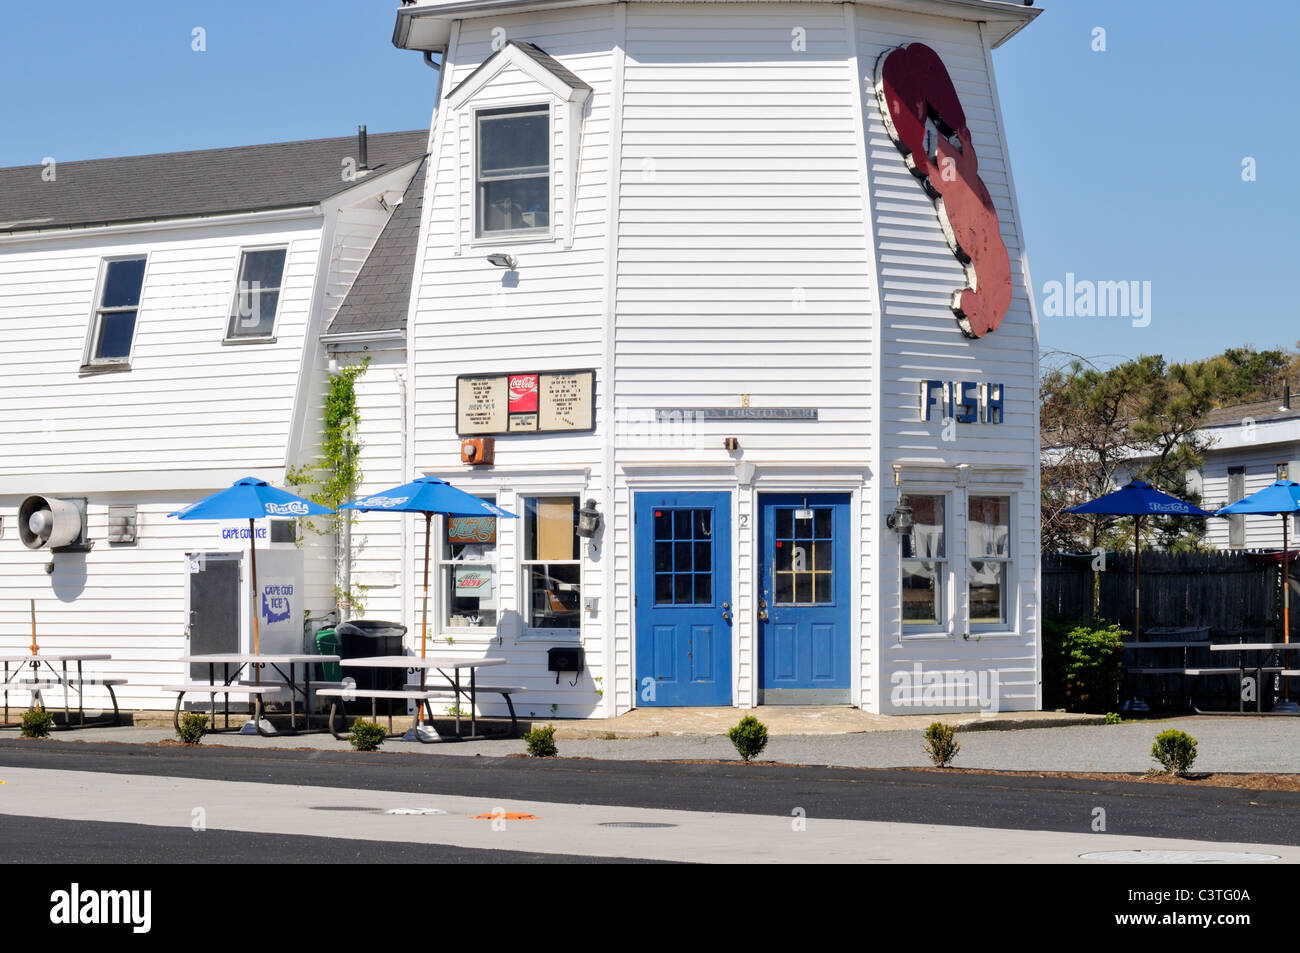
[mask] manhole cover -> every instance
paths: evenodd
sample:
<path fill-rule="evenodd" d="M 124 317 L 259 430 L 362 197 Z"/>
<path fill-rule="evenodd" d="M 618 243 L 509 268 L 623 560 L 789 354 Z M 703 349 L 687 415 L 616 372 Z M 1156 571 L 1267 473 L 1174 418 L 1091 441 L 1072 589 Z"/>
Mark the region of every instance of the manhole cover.
<path fill-rule="evenodd" d="M 625 828 L 650 829 L 661 828 L 673 828 L 679 826 L 671 823 L 643 822 L 602 822 L 597 825 L 602 827 Z"/>
<path fill-rule="evenodd" d="M 1265 862 L 1279 860 L 1278 855 L 1232 851 L 1156 849 L 1152 850 L 1120 850 L 1089 852 L 1080 855 L 1081 859 L 1115 863 L 1162 864 L 1231 864 Z"/>
<path fill-rule="evenodd" d="M 445 815 L 447 812 L 443 810 L 434 808 L 398 808 L 396 809 L 389 809 L 384 812 L 388 815 L 413 815 L 417 816 L 438 815 Z"/>
<path fill-rule="evenodd" d="M 383 809 L 367 806 L 343 805 L 336 805 L 334 806 L 312 806 L 308 809 L 322 811 L 346 811 L 369 812 L 378 812 Z"/>

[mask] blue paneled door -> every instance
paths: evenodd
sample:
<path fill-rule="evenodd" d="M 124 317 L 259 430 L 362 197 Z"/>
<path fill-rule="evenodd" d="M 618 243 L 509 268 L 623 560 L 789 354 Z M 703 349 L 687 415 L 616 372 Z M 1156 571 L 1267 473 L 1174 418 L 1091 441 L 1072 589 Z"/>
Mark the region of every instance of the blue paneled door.
<path fill-rule="evenodd" d="M 845 704 L 850 701 L 851 563 L 849 494 L 764 494 L 760 496 L 761 584 L 757 613 L 760 647 L 760 702 L 766 704 Z"/>
<path fill-rule="evenodd" d="M 721 492 L 641 493 L 635 494 L 635 589 L 637 706 L 728 706 L 732 701 L 731 678 L 733 597 L 731 583 L 731 494 Z"/>

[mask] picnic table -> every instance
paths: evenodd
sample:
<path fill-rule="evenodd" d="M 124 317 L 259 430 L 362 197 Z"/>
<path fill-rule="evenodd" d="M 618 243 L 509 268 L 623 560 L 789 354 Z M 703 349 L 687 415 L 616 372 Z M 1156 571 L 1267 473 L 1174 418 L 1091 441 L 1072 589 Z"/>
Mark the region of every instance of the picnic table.
<path fill-rule="evenodd" d="M 126 678 L 88 678 L 84 676 L 83 663 L 110 660 L 113 656 L 103 653 L 27 653 L 22 655 L 0 656 L 0 663 L 3 667 L 3 679 L 0 689 L 4 696 L 3 704 L 4 712 L 2 727 L 15 727 L 9 720 L 9 695 L 11 691 L 29 692 L 44 706 L 43 690 L 63 688 L 64 727 L 71 727 L 69 689 L 77 695 L 78 726 L 85 726 L 84 689 L 90 685 L 102 686 L 108 691 L 113 710 L 111 725 L 118 725 L 120 716 L 113 686 L 125 684 Z M 75 664 L 75 673 L 69 671 L 70 663 Z M 22 677 L 30 668 L 30 678 Z M 57 669 L 53 663 L 59 663 Z"/>
<path fill-rule="evenodd" d="M 371 701 L 372 717 L 376 717 L 375 706 L 377 698 L 405 699 L 417 702 L 415 721 L 403 737 L 408 740 L 433 741 L 419 726 L 421 710 L 427 715 L 431 724 L 433 715 L 428 701 L 433 696 L 450 693 L 455 701 L 455 737 L 459 740 L 473 740 L 479 738 L 476 721 L 478 692 L 482 691 L 501 695 L 507 705 L 511 719 L 511 734 L 517 730 L 517 717 L 510 695 L 526 690 L 518 686 L 479 685 L 477 679 L 477 669 L 507 664 L 503 658 L 458 658 L 443 656 L 376 656 L 340 660 L 341 668 L 383 668 L 404 669 L 410 674 L 420 673 L 419 684 L 409 684 L 403 689 L 363 689 L 352 686 L 334 686 L 320 690 L 319 695 L 337 699 L 329 713 L 329 727 L 335 737 L 343 737 L 333 726 L 336 708 L 341 706 L 346 718 L 346 701 L 368 697 Z M 470 704 L 470 735 L 462 735 L 460 701 L 463 696 Z M 461 669 L 469 669 L 469 685 L 462 685 Z M 428 673 L 432 670 L 438 673 L 440 680 L 430 683 Z M 391 712 L 389 724 L 391 734 Z"/>
<path fill-rule="evenodd" d="M 208 694 L 211 707 L 211 730 L 216 730 L 216 695 L 221 694 L 225 697 L 225 727 L 229 728 L 230 694 L 248 695 L 250 703 L 251 723 L 259 734 L 272 734 L 262 726 L 265 701 L 287 698 L 290 704 L 290 731 L 296 731 L 297 699 L 300 694 L 304 702 L 304 730 L 310 730 L 313 696 L 312 670 L 315 663 L 339 662 L 338 656 L 301 653 L 252 653 L 235 652 L 182 656 L 180 662 L 187 664 L 208 665 L 209 681 L 190 681 L 164 686 L 162 690 L 178 692 L 173 720 L 178 730 L 181 707 L 185 694 Z M 284 681 L 263 681 L 260 676 L 268 666 Z M 254 681 L 236 681 L 246 668 L 254 675 Z M 301 682 L 296 669 L 300 664 L 303 668 Z M 221 666 L 222 672 L 218 682 L 217 666 Z M 317 688 L 336 683 L 317 683 Z M 248 723 L 239 730 L 247 731 Z"/>
<path fill-rule="evenodd" d="M 1286 653 L 1300 650 L 1300 643 L 1288 643 L 1267 642 L 1263 643 L 1221 643 L 1210 646 L 1210 652 L 1238 652 L 1238 664 L 1236 668 L 1223 667 L 1188 670 L 1188 675 L 1237 673 L 1243 686 L 1247 669 L 1246 660 L 1247 653 L 1277 653 L 1282 656 Z M 1262 707 L 1263 692 L 1262 685 L 1262 674 L 1280 674 L 1284 678 L 1300 672 L 1284 664 L 1273 666 L 1265 665 L 1267 655 L 1259 655 L 1255 660 L 1254 670 L 1256 679 L 1256 714 L 1264 714 Z M 1245 714 L 1243 693 L 1238 691 L 1239 709 L 1238 714 Z"/>

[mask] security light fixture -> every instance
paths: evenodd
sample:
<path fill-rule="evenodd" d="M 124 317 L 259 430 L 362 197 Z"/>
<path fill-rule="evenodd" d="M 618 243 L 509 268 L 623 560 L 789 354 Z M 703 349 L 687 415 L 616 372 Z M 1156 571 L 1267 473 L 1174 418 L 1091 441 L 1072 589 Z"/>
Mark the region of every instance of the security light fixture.
<path fill-rule="evenodd" d="M 576 532 L 579 537 L 589 539 L 595 535 L 601 524 L 601 516 L 596 507 L 596 500 L 588 499 L 585 505 L 578 515 L 578 521 Z"/>
<path fill-rule="evenodd" d="M 511 270 L 515 270 L 517 266 L 517 260 L 514 256 L 507 254 L 496 253 L 487 256 L 487 261 L 494 266 L 505 268 Z"/>

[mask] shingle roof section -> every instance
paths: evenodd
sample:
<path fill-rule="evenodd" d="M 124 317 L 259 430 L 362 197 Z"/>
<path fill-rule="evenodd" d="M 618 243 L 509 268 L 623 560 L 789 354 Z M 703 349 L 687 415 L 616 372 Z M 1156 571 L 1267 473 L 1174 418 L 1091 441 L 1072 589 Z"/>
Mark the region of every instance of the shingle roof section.
<path fill-rule="evenodd" d="M 43 166 L 0 167 L 0 232 L 124 223 L 295 207 L 313 205 L 357 184 L 343 179 L 344 159 L 358 157 L 356 136 L 94 160 L 57 162 L 53 182 L 42 179 Z M 427 146 L 427 130 L 368 135 L 368 165 L 373 171 L 390 168 L 422 156 Z"/>
<path fill-rule="evenodd" d="M 394 211 L 327 330 L 327 334 L 336 334 L 405 329 L 415 267 L 427 161 L 417 168 L 400 205 Z"/>
<path fill-rule="evenodd" d="M 448 94 L 448 98 L 454 97 L 457 91 L 473 82 L 480 73 L 489 67 L 498 56 L 508 47 L 516 47 L 553 74 L 571 88 L 592 90 L 591 86 L 555 59 L 534 44 L 527 42 L 510 40 L 496 53 L 481 64 Z"/>
<path fill-rule="evenodd" d="M 1284 397 L 1273 397 L 1264 400 L 1216 408 L 1207 412 L 1202 419 L 1202 427 L 1212 427 L 1230 425 L 1238 425 L 1247 418 L 1257 422 L 1287 419 L 1300 416 L 1300 405 L 1289 409 L 1283 406 Z M 1292 385 L 1292 393 L 1300 393 L 1296 385 Z"/>

